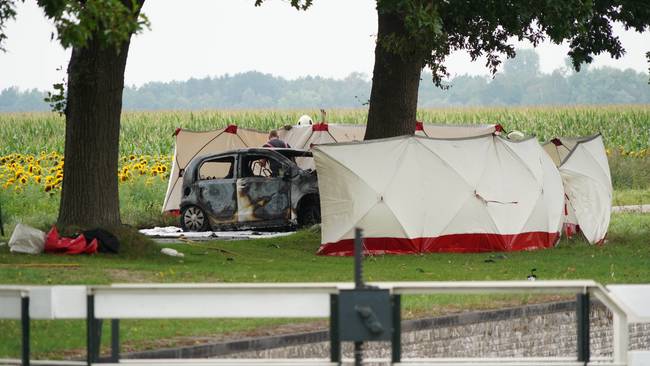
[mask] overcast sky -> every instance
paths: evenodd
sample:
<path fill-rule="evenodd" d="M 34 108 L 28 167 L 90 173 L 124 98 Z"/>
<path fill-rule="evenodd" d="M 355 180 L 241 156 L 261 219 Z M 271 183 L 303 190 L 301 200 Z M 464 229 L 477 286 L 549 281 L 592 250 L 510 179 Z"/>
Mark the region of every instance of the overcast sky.
<path fill-rule="evenodd" d="M 269 0 L 261 7 L 255 8 L 252 0 L 147 0 L 144 11 L 151 21 L 151 29 L 133 38 L 126 70 L 126 84 L 141 85 L 150 81 L 186 80 L 191 77 L 217 76 L 255 70 L 289 78 L 311 75 L 341 78 L 355 71 L 371 75 L 374 58 L 374 45 L 377 23 L 374 0 L 319 0 L 308 12 L 296 12 L 283 0 Z M 54 28 L 45 18 L 34 0 L 27 0 L 25 4 L 18 5 L 18 18 L 7 26 L 7 53 L 0 53 L 0 89 L 8 87 L 51 89 L 51 85 L 66 76 L 64 71 L 56 71 L 60 67 L 66 68 L 70 54 L 49 38 Z M 648 65 L 644 55 L 650 48 L 650 33 L 627 32 L 617 25 L 616 30 L 628 52 L 622 59 L 614 60 L 606 56 L 598 56 L 594 66 L 605 65 L 647 72 Z M 564 65 L 568 47 L 546 43 L 539 47 L 542 71 L 549 72 Z M 466 54 L 454 54 L 446 62 L 452 75 L 469 74 L 487 74 L 483 61 L 472 63 Z M 522 43 L 519 47 L 531 47 Z"/>

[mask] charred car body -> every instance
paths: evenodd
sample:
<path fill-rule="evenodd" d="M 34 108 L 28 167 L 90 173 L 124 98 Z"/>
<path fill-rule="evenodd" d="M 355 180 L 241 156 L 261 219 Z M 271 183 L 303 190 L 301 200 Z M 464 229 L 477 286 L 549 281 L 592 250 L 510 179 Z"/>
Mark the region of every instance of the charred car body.
<path fill-rule="evenodd" d="M 301 169 L 295 161 L 313 160 L 311 153 L 303 150 L 291 149 L 248 148 L 198 157 L 189 164 L 183 176 L 183 195 L 181 201 L 181 227 L 186 231 L 280 228 L 300 226 L 320 222 L 320 207 L 316 172 L 311 169 Z M 303 166 L 314 165 L 307 162 Z"/>

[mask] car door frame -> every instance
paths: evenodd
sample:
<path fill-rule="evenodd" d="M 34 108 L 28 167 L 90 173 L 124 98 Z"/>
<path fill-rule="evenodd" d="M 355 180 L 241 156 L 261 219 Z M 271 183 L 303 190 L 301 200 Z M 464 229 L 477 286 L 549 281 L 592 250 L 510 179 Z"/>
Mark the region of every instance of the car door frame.
<path fill-rule="evenodd" d="M 201 160 L 196 167 L 194 180 L 196 186 L 198 202 L 209 218 L 211 226 L 215 227 L 224 226 L 231 226 L 237 224 L 237 215 L 238 211 L 236 182 L 238 175 L 238 154 L 224 154 L 226 155 L 207 157 Z M 225 158 L 233 158 L 233 176 L 229 178 L 205 179 L 200 178 L 201 167 L 206 163 Z"/>
<path fill-rule="evenodd" d="M 292 209 L 291 201 L 292 181 L 281 174 L 276 177 L 244 177 L 243 172 L 246 157 L 255 156 L 263 157 L 267 159 L 274 159 L 283 167 L 285 172 L 293 169 L 291 161 L 270 149 L 266 151 L 253 151 L 240 154 L 238 161 L 238 177 L 236 185 L 238 212 L 238 221 L 240 226 L 248 223 L 255 227 L 276 227 L 289 225 Z"/>

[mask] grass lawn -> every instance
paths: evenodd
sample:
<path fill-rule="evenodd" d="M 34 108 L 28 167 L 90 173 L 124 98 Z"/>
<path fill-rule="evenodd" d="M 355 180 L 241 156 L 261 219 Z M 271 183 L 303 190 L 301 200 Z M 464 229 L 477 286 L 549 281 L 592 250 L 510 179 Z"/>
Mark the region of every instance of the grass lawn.
<path fill-rule="evenodd" d="M 650 188 L 645 189 L 623 189 L 614 191 L 613 201 L 613 205 L 617 206 L 630 205 L 637 205 L 650 204 Z"/>
<path fill-rule="evenodd" d="M 166 245 L 186 254 L 182 259 L 156 255 L 142 260 L 104 255 L 71 257 L 50 255 L 31 256 L 10 254 L 6 247 L 0 247 L 0 282 L 7 284 L 100 284 L 127 282 L 285 282 L 352 281 L 352 258 L 314 256 L 319 243 L 319 232 L 306 230 L 284 238 L 247 241 L 234 241 L 187 245 Z M 439 254 L 369 257 L 365 263 L 366 281 L 498 280 L 522 280 L 536 267 L 539 279 L 593 279 L 602 283 L 629 283 L 650 282 L 650 214 L 617 214 L 612 217 L 608 242 L 602 246 L 591 246 L 580 240 L 563 240 L 558 247 L 550 250 L 510 253 L 500 256 L 489 254 Z M 155 348 L 167 345 L 194 343 L 197 336 L 221 337 L 234 333 L 239 335 L 264 332 L 289 322 L 281 319 L 263 320 L 124 321 L 122 338 L 125 350 Z M 35 321 L 33 325 L 33 351 L 37 357 L 65 357 L 81 355 L 85 339 L 85 324 L 80 321 Z M 528 296 L 496 295 L 492 296 L 421 296 L 404 298 L 403 309 L 406 318 L 471 308 L 476 309 L 545 300 Z M 19 324 L 14 321 L 0 321 L 0 358 L 19 355 Z"/>

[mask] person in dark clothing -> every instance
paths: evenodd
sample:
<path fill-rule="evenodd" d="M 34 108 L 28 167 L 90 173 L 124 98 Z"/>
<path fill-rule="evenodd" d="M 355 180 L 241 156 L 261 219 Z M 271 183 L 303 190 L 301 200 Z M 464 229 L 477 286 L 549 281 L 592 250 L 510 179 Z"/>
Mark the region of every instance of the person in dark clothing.
<path fill-rule="evenodd" d="M 290 145 L 285 142 L 279 138 L 279 136 L 277 130 L 271 130 L 269 134 L 269 140 L 263 146 L 263 147 L 270 148 L 290 148 Z"/>
<path fill-rule="evenodd" d="M 269 134 L 269 140 L 262 147 L 269 148 L 290 148 L 290 145 L 284 141 L 280 139 L 277 130 L 271 130 Z M 270 175 L 273 177 L 279 177 L 280 164 L 273 159 L 271 159 L 269 166 L 272 174 Z M 266 166 L 266 163 L 263 165 Z"/>

